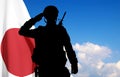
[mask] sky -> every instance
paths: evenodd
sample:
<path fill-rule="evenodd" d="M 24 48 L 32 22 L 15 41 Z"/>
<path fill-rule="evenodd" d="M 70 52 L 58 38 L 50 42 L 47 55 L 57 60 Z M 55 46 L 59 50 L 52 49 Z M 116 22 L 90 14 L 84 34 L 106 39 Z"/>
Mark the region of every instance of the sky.
<path fill-rule="evenodd" d="M 59 11 L 58 20 L 62 18 L 62 16 L 65 11 L 67 12 L 63 22 L 63 25 L 66 29 L 71 38 L 71 42 L 75 51 L 76 52 L 79 63 L 79 71 L 77 75 L 74 76 L 77 77 L 120 77 L 120 73 L 119 75 L 120 69 L 120 55 L 119 57 L 120 51 L 120 6 L 120 1 L 118 0 L 24 0 L 26 6 L 28 10 L 31 17 L 31 18 L 42 12 L 46 6 L 51 5 L 53 5 L 57 7 Z M 40 25 L 45 25 L 44 18 L 43 20 L 35 24 L 35 28 L 36 27 Z"/>

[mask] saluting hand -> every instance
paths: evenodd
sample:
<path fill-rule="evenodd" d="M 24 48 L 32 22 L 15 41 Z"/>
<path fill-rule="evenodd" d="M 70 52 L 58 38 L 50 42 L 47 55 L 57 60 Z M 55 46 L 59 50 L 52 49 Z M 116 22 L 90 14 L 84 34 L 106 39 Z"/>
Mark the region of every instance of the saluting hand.
<path fill-rule="evenodd" d="M 43 15 L 43 13 L 38 14 L 37 17 L 36 15 L 34 19 L 37 21 L 40 21 L 42 19 Z"/>

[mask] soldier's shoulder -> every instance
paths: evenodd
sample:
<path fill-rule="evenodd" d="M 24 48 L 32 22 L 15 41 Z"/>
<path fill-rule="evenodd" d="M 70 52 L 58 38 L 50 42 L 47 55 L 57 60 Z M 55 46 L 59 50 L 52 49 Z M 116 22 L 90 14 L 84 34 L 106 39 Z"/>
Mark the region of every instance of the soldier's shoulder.
<path fill-rule="evenodd" d="M 57 25 L 58 29 L 62 30 L 66 30 L 64 26 L 58 26 Z"/>
<path fill-rule="evenodd" d="M 44 26 L 41 25 L 39 26 L 34 30 L 37 32 L 43 31 L 44 30 Z"/>

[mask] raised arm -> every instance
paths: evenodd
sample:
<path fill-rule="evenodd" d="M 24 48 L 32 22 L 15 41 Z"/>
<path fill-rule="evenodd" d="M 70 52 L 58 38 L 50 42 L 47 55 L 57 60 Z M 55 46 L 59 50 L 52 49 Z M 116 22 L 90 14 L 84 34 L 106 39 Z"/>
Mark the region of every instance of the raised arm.
<path fill-rule="evenodd" d="M 34 29 L 30 29 L 35 23 L 42 19 L 43 15 L 41 12 L 40 14 L 36 16 L 33 18 L 32 18 L 24 23 L 24 25 L 20 28 L 19 33 L 21 35 L 29 37 L 34 37 L 35 33 L 35 30 Z"/>

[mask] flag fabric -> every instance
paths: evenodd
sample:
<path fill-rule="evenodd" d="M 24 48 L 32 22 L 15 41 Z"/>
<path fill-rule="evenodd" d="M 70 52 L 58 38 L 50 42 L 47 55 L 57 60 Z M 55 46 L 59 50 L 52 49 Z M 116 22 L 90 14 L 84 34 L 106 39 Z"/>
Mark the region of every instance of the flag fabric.
<path fill-rule="evenodd" d="M 19 29 L 26 21 L 30 19 L 30 17 L 26 7 L 23 0 L 0 0 L 0 32 L 0 77 L 34 77 L 34 66 L 35 66 L 32 61 L 31 58 L 32 51 L 34 47 L 34 40 L 31 38 L 24 37 L 19 35 L 18 33 Z"/>

